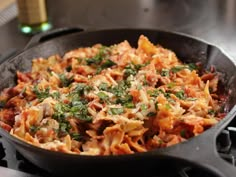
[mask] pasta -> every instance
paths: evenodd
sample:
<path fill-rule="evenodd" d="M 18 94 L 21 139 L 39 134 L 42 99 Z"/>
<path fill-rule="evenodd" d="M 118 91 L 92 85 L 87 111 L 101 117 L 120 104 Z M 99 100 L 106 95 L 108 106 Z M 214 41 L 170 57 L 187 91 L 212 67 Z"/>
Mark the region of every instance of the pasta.
<path fill-rule="evenodd" d="M 67 153 L 85 155 L 112 155 L 129 154 L 148 151 L 157 148 L 162 148 L 174 145 L 185 141 L 192 137 L 197 136 L 223 119 L 225 114 L 221 112 L 221 108 L 224 103 L 224 97 L 218 93 L 219 75 L 214 70 L 202 72 L 200 63 L 183 63 L 174 52 L 159 45 L 154 45 L 145 35 L 140 35 L 135 48 L 131 46 L 127 40 L 108 46 L 97 44 L 87 47 L 82 47 L 69 51 L 62 56 L 56 54 L 46 58 L 36 58 L 32 60 L 32 69 L 28 72 L 17 71 L 17 84 L 13 87 L 4 89 L 1 93 L 0 98 L 1 107 L 0 112 L 0 126 L 14 136 L 28 143 L 45 149 Z"/>

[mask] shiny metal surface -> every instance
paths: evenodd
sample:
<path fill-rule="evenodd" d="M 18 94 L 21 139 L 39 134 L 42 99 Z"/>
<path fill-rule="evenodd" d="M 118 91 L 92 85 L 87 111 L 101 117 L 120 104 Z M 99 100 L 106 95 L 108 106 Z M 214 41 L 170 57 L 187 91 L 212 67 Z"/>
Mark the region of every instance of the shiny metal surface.
<path fill-rule="evenodd" d="M 16 171 L 16 170 L 11 169 L 3 167 L 0 166 L 0 173 L 2 177 L 38 177 L 40 176 L 33 175 L 28 173 Z"/>
<path fill-rule="evenodd" d="M 100 28 L 133 27 L 148 28 L 161 29 L 180 32 L 192 35 L 214 44 L 225 50 L 228 54 L 236 59 L 236 0 L 152 0 L 121 0 L 117 1 L 113 0 L 60 0 L 56 2 L 52 0 L 48 0 L 48 12 L 54 28 L 68 26 L 84 26 L 95 29 Z M 17 17 L 0 28 L 0 54 L 11 48 L 22 49 L 25 44 L 29 41 L 30 36 L 25 36 L 18 31 L 17 26 Z"/>

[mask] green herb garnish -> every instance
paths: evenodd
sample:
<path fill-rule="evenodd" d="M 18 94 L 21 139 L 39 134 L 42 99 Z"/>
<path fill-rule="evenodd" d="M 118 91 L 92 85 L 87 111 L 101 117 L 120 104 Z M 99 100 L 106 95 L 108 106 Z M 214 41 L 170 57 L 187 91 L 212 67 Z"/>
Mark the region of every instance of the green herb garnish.
<path fill-rule="evenodd" d="M 69 72 L 72 70 L 72 66 L 70 65 L 66 67 L 66 71 Z"/>
<path fill-rule="evenodd" d="M 148 106 L 146 104 L 142 104 L 140 107 L 142 112 L 143 111 L 144 111 L 148 109 Z"/>
<path fill-rule="evenodd" d="M 109 59 L 107 59 L 101 64 L 101 68 L 104 69 L 108 68 L 112 66 L 116 65 L 116 63 Z"/>
<path fill-rule="evenodd" d="M 187 67 L 183 65 L 184 66 L 176 66 L 172 68 L 171 67 L 171 72 L 176 73 L 182 70 L 187 68 Z"/>
<path fill-rule="evenodd" d="M 124 109 L 122 107 L 120 108 L 110 108 L 108 111 L 109 114 L 114 115 L 119 115 L 123 113 L 124 113 Z"/>
<path fill-rule="evenodd" d="M 69 133 L 69 131 L 71 128 L 71 126 L 69 122 L 67 121 L 63 121 L 65 122 L 60 122 L 59 125 L 59 130 L 58 131 L 60 132 L 57 132 L 61 135 L 59 136 L 64 136 Z"/>
<path fill-rule="evenodd" d="M 175 93 L 176 97 L 179 97 L 177 98 L 184 100 L 182 99 L 186 99 L 186 98 L 185 94 L 183 90 L 181 90 Z"/>
<path fill-rule="evenodd" d="M 149 64 L 149 62 L 148 62 L 144 64 L 135 64 L 131 63 L 124 68 L 125 69 L 124 74 L 125 78 L 126 78 L 131 75 L 135 76 L 140 69 L 145 66 Z"/>
<path fill-rule="evenodd" d="M 69 77 L 69 78 L 64 74 L 60 74 L 58 75 L 61 83 L 60 84 L 61 87 L 67 87 L 73 82 L 74 78 L 74 76 Z"/>
<path fill-rule="evenodd" d="M 82 141 L 84 138 L 81 134 L 77 133 L 71 133 L 70 135 L 72 139 L 78 141 Z"/>
<path fill-rule="evenodd" d="M 109 101 L 109 96 L 103 92 L 99 92 L 98 94 L 97 92 L 97 95 L 102 103 L 106 102 L 107 104 Z"/>
<path fill-rule="evenodd" d="M 184 129 L 183 128 L 180 132 L 180 136 L 184 138 L 186 137 L 186 130 Z"/>
<path fill-rule="evenodd" d="M 165 108 L 167 109 L 171 109 L 171 108 L 170 104 L 166 103 L 168 104 L 165 104 Z"/>
<path fill-rule="evenodd" d="M 216 111 L 212 109 L 210 110 L 208 110 L 208 114 L 213 115 L 217 114 L 216 113 Z"/>
<path fill-rule="evenodd" d="M 72 92 L 71 94 L 73 95 L 74 94 L 79 94 L 77 95 L 81 96 L 85 94 L 91 90 L 92 90 L 92 87 L 83 83 L 78 83 L 75 88 Z"/>
<path fill-rule="evenodd" d="M 171 89 L 172 88 L 175 86 L 175 82 L 171 82 L 167 84 L 167 87 Z"/>
<path fill-rule="evenodd" d="M 44 100 L 44 99 L 49 97 L 50 95 L 49 91 L 50 89 L 48 86 L 46 89 L 42 89 L 40 90 L 37 85 L 35 85 L 32 90 L 33 92 L 39 100 L 40 102 Z"/>
<path fill-rule="evenodd" d="M 159 90 L 155 89 L 153 90 L 148 90 L 147 93 L 148 94 L 152 97 L 156 97 L 160 94 Z"/>
<path fill-rule="evenodd" d="M 102 83 L 98 86 L 99 90 L 106 91 L 108 91 L 109 87 L 108 84 L 103 82 L 104 83 Z"/>
<path fill-rule="evenodd" d="M 124 103 L 123 106 L 127 108 L 135 108 L 135 104 L 132 102 L 126 102 L 128 103 Z"/>
<path fill-rule="evenodd" d="M 102 46 L 99 50 L 98 54 L 91 58 L 87 58 L 86 61 L 87 65 L 92 65 L 96 66 L 100 65 L 101 62 L 107 57 L 110 50 L 110 48 L 105 46 Z"/>
<path fill-rule="evenodd" d="M 185 100 L 190 101 L 196 101 L 198 99 L 196 98 L 189 97 Z"/>
<path fill-rule="evenodd" d="M 51 97 L 58 100 L 60 97 L 60 92 L 54 92 L 50 94 Z"/>
<path fill-rule="evenodd" d="M 171 69 L 172 72 L 175 73 L 176 73 L 184 69 L 188 69 L 192 71 L 193 70 L 194 70 L 198 69 L 197 65 L 193 63 L 188 63 L 190 64 L 184 65 L 176 66 L 172 68 Z"/>
<path fill-rule="evenodd" d="M 40 128 L 40 126 L 32 125 L 31 125 L 29 129 L 30 132 L 32 133 L 36 133 Z"/>
<path fill-rule="evenodd" d="M 88 115 L 88 111 L 87 106 L 85 103 L 84 105 L 82 101 L 74 101 L 73 103 L 72 101 L 72 106 L 69 111 L 69 114 L 74 117 L 80 119 L 78 120 L 87 121 L 91 121 L 92 119 L 92 117 Z"/>
<path fill-rule="evenodd" d="M 188 67 L 191 71 L 199 69 L 198 68 L 198 66 L 194 63 L 190 63 L 189 62 Z"/>
<path fill-rule="evenodd" d="M 147 117 L 151 117 L 156 116 L 157 113 L 155 112 L 149 112 L 147 115 Z"/>
<path fill-rule="evenodd" d="M 167 69 L 162 69 L 161 72 L 161 76 L 165 76 L 168 77 L 169 75 L 169 70 Z"/>
<path fill-rule="evenodd" d="M 0 110 L 2 107 L 3 109 L 6 104 L 6 100 L 0 100 Z"/>

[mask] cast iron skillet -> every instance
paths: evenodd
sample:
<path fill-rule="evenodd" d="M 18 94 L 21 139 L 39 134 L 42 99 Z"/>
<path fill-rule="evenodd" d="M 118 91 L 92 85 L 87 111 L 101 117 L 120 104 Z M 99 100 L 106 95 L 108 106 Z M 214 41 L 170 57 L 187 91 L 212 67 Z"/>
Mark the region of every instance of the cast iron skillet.
<path fill-rule="evenodd" d="M 229 98 L 225 106 L 225 110 L 229 111 L 226 117 L 220 122 L 197 137 L 192 138 L 185 142 L 166 148 L 153 150 L 148 152 L 128 155 L 106 156 L 90 156 L 74 155 L 54 152 L 32 146 L 13 137 L 7 132 L 0 128 L 0 134 L 13 145 L 23 156 L 34 164 L 41 168 L 59 176 L 89 176 L 94 173 L 100 176 L 118 176 L 122 175 L 126 176 L 130 175 L 147 176 L 155 174 L 168 173 L 173 170 L 177 170 L 190 163 L 193 167 L 204 169 L 213 175 L 219 177 L 231 177 L 236 176 L 236 168 L 221 158 L 217 152 L 216 147 L 216 138 L 221 131 L 227 126 L 236 115 L 236 67 L 232 59 L 217 47 L 198 39 L 185 35 L 177 33 L 150 29 L 114 29 L 85 31 L 81 32 L 81 29 L 75 27 L 73 28 L 62 28 L 52 31 L 40 34 L 35 36 L 26 47 L 24 51 L 4 62 L 0 66 L 0 90 L 6 87 L 14 86 L 15 82 L 15 70 L 29 71 L 31 67 L 31 60 L 36 57 L 47 57 L 54 54 L 58 54 L 62 55 L 69 50 L 82 46 L 90 46 L 96 43 L 101 43 L 105 45 L 109 45 L 127 40 L 135 47 L 139 36 L 143 34 L 149 38 L 151 42 L 160 44 L 164 47 L 171 49 L 177 54 L 177 56 L 185 62 L 202 62 L 205 68 L 209 69 L 212 65 L 216 67 L 217 71 L 222 72 L 222 82 L 229 90 Z"/>

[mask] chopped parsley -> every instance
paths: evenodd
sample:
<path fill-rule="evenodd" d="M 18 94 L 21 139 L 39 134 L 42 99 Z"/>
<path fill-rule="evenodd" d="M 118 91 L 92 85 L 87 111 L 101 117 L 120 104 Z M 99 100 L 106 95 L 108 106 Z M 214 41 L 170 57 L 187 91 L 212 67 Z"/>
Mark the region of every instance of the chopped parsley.
<path fill-rule="evenodd" d="M 160 93 L 161 92 L 157 89 L 153 89 L 155 90 L 148 90 L 147 93 L 148 94 L 152 97 L 157 97 Z"/>
<path fill-rule="evenodd" d="M 183 128 L 180 132 L 180 136 L 184 138 L 186 137 L 186 130 L 184 129 Z"/>
<path fill-rule="evenodd" d="M 109 87 L 107 83 L 104 82 L 102 83 L 98 86 L 99 90 L 106 91 L 108 91 Z"/>
<path fill-rule="evenodd" d="M 78 133 L 71 133 L 70 135 L 72 139 L 78 141 L 82 141 L 84 138 L 84 136 Z"/>
<path fill-rule="evenodd" d="M 72 101 L 72 106 L 70 107 L 69 114 L 70 115 L 82 121 L 86 121 L 90 122 L 92 119 L 92 118 L 89 114 L 88 116 L 88 112 L 87 105 L 85 104 L 81 101 L 74 101 L 73 103 Z"/>
<path fill-rule="evenodd" d="M 125 80 L 118 82 L 118 85 L 112 86 L 108 86 L 108 84 L 106 83 L 101 83 L 98 88 L 100 89 L 98 90 L 109 92 L 113 94 L 114 94 L 115 98 L 113 99 L 116 101 L 111 101 L 116 104 L 120 104 L 125 107 L 128 108 L 134 108 L 135 106 L 133 102 L 133 97 L 129 94 L 127 90 L 130 86 L 130 83 L 128 79 L 126 80 Z M 103 92 L 99 92 L 97 95 L 99 96 L 100 100 L 107 102 L 110 102 L 109 97 Z"/>
<path fill-rule="evenodd" d="M 140 107 L 142 112 L 143 111 L 144 111 L 148 109 L 148 106 L 146 104 L 142 104 Z"/>
<path fill-rule="evenodd" d="M 54 92 L 50 94 L 52 98 L 57 99 L 57 101 L 60 97 L 60 92 L 56 91 L 58 92 Z"/>
<path fill-rule="evenodd" d="M 165 108 L 167 109 L 171 109 L 171 108 L 170 104 L 166 103 L 168 104 L 165 104 Z"/>
<path fill-rule="evenodd" d="M 135 65 L 129 65 L 125 67 L 124 76 L 127 77 L 131 75 L 133 75 L 133 76 L 137 74 L 137 69 L 133 66 Z"/>
<path fill-rule="evenodd" d="M 124 109 L 122 107 L 120 108 L 111 108 L 108 110 L 108 114 L 113 115 L 119 115 L 124 113 Z"/>
<path fill-rule="evenodd" d="M 116 104 L 120 104 L 124 105 L 125 104 L 132 103 L 133 97 L 130 95 L 122 95 L 122 96 L 117 98 L 116 100 Z"/>
<path fill-rule="evenodd" d="M 171 72 L 176 73 L 182 70 L 188 68 L 184 65 L 180 65 L 182 66 L 176 66 L 172 68 L 171 67 Z"/>
<path fill-rule="evenodd" d="M 104 69 L 111 67 L 115 65 L 116 65 L 116 63 L 109 59 L 107 59 L 101 64 L 101 68 Z"/>
<path fill-rule="evenodd" d="M 198 98 L 189 97 L 185 100 L 190 101 L 196 101 L 197 99 Z"/>
<path fill-rule="evenodd" d="M 123 106 L 127 108 L 135 108 L 135 104 L 132 102 L 126 102 L 128 103 L 124 103 Z"/>
<path fill-rule="evenodd" d="M 184 69 L 188 69 L 192 71 L 193 70 L 194 70 L 198 69 L 197 65 L 193 63 L 190 63 L 186 65 L 182 65 L 176 66 L 170 69 L 171 72 L 176 73 Z"/>
<path fill-rule="evenodd" d="M 121 81 L 118 83 L 119 84 L 110 88 L 112 89 L 108 90 L 116 96 L 119 97 L 121 97 L 127 94 L 126 91 L 130 86 L 130 82 L 126 81 L 128 80 L 124 80 L 122 81 Z"/>
<path fill-rule="evenodd" d="M 216 113 L 216 111 L 212 109 L 210 110 L 208 110 L 208 114 L 213 115 L 217 114 Z"/>
<path fill-rule="evenodd" d="M 66 71 L 69 72 L 72 70 L 72 66 L 70 65 L 66 67 Z"/>
<path fill-rule="evenodd" d="M 175 86 L 175 82 L 171 82 L 167 84 L 168 89 L 169 88 L 173 88 Z"/>
<path fill-rule="evenodd" d="M 158 102 L 155 102 L 155 108 L 157 112 L 159 110 L 158 106 Z"/>
<path fill-rule="evenodd" d="M 39 100 L 40 102 L 44 100 L 44 99 L 49 97 L 50 95 L 50 91 L 49 93 L 50 89 L 48 86 L 46 89 L 40 89 L 39 90 L 38 85 L 35 85 L 32 90 L 33 92 Z"/>
<path fill-rule="evenodd" d="M 74 80 L 74 76 L 72 76 L 68 78 L 65 74 L 59 74 L 58 77 L 59 75 L 60 82 L 60 86 L 63 87 L 68 87 Z"/>
<path fill-rule="evenodd" d="M 170 92 L 168 90 L 165 92 L 161 89 L 157 90 L 164 95 L 167 99 L 172 98 L 170 96 Z"/>
<path fill-rule="evenodd" d="M 198 68 L 198 66 L 194 63 L 190 63 L 189 62 L 188 67 L 191 71 L 193 70 L 197 70 Z"/>
<path fill-rule="evenodd" d="M 157 113 L 155 112 L 149 112 L 147 115 L 147 117 L 151 117 L 156 116 Z"/>
<path fill-rule="evenodd" d="M 186 99 L 186 98 L 185 94 L 183 90 L 181 90 L 175 93 L 176 97 L 179 97 L 177 98 L 184 100 L 182 99 Z"/>
<path fill-rule="evenodd" d="M 126 78 L 131 75 L 135 76 L 140 69 L 150 63 L 140 64 L 136 64 L 130 63 L 129 65 L 125 66 L 124 77 Z"/>
<path fill-rule="evenodd" d="M 40 127 L 35 125 L 31 125 L 29 129 L 30 132 L 32 133 L 36 133 L 40 128 Z"/>
<path fill-rule="evenodd" d="M 60 122 L 59 124 L 59 128 L 58 132 L 60 136 L 64 136 L 69 133 L 69 131 L 71 128 L 71 126 L 69 122 L 67 121 L 63 121 L 65 122 Z"/>
<path fill-rule="evenodd" d="M 160 76 L 164 76 L 168 77 L 169 75 L 169 70 L 167 69 L 163 69 L 165 68 L 162 69 L 160 74 L 162 75 Z"/>
<path fill-rule="evenodd" d="M 86 61 L 87 65 L 95 65 L 95 66 L 100 64 L 103 60 L 104 59 L 107 57 L 110 50 L 110 48 L 106 46 L 102 46 L 99 50 L 98 55 L 97 53 L 94 57 L 90 58 L 87 58 Z"/>
<path fill-rule="evenodd" d="M 6 104 L 6 100 L 0 100 L 0 109 L 4 107 Z"/>
<path fill-rule="evenodd" d="M 53 118 L 59 121 L 60 122 L 61 122 L 65 119 L 66 115 L 66 112 L 69 112 L 70 108 L 68 104 L 62 103 L 58 102 L 60 103 L 55 104 L 54 109 L 54 111 Z"/>
<path fill-rule="evenodd" d="M 92 87 L 83 83 L 78 83 L 75 88 L 72 92 L 71 94 L 73 95 L 74 94 L 78 94 L 80 96 L 84 95 L 85 93 L 90 91 L 91 89 L 92 91 Z"/>
<path fill-rule="evenodd" d="M 98 92 L 100 93 L 97 93 L 97 95 L 102 103 L 106 102 L 107 104 L 109 101 L 109 97 L 106 93 L 102 92 Z"/>
<path fill-rule="evenodd" d="M 99 51 L 94 57 L 85 59 L 87 64 L 87 65 L 92 66 L 96 68 L 97 68 L 96 74 L 99 74 L 102 70 L 113 66 L 117 64 L 116 63 L 109 59 L 109 56 L 110 48 L 105 46 L 102 46 Z"/>
<path fill-rule="evenodd" d="M 92 116 L 88 115 L 87 105 L 85 104 L 81 101 L 74 101 L 69 104 L 67 104 L 60 102 L 57 103 L 54 108 L 54 113 L 52 117 L 59 122 L 59 133 L 63 134 L 68 133 L 71 128 L 71 126 L 69 122 L 66 118 L 69 117 L 73 117 L 79 119 L 79 120 L 88 122 L 92 120 Z"/>

